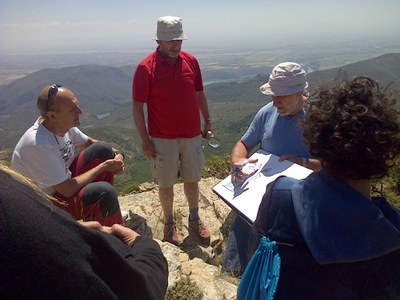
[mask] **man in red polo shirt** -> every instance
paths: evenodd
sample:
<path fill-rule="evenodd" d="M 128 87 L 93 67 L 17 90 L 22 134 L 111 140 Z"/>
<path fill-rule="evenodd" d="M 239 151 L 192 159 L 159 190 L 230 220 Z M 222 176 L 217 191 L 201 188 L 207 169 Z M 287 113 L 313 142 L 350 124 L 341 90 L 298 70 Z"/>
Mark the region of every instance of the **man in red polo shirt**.
<path fill-rule="evenodd" d="M 154 38 L 157 42 L 158 46 L 155 52 L 143 59 L 136 68 L 133 81 L 133 117 L 140 136 L 144 155 L 152 161 L 152 172 L 154 179 L 159 184 L 159 196 L 164 215 L 164 240 L 176 245 L 179 245 L 179 237 L 173 215 L 173 202 L 174 194 L 173 187 L 179 176 L 184 183 L 184 191 L 188 201 L 189 209 L 189 230 L 195 233 L 203 240 L 209 240 L 210 234 L 208 229 L 199 217 L 199 190 L 198 183 L 201 179 L 204 162 L 204 156 L 201 139 L 201 123 L 200 112 L 204 120 L 204 133 L 212 129 L 206 96 L 204 92 L 200 67 L 195 57 L 188 53 L 181 51 L 182 40 L 187 38 L 182 29 L 182 19 L 178 17 L 166 16 L 158 19 L 157 26 L 157 32 Z M 146 129 L 144 110 L 145 103 L 147 105 L 148 123 Z"/>

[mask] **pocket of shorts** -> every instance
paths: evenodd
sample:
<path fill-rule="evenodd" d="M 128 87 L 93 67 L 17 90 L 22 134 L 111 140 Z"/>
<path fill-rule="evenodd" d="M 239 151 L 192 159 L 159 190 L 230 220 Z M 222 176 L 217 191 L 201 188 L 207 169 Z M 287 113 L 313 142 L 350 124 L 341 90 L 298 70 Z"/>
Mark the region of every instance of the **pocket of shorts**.
<path fill-rule="evenodd" d="M 197 150 L 198 158 L 200 161 L 203 167 L 204 167 L 205 159 L 204 148 L 201 144 L 198 148 L 197 146 Z"/>
<path fill-rule="evenodd" d="M 152 164 L 153 169 L 157 169 L 158 164 L 163 161 L 163 155 L 161 154 L 156 153 Z"/>

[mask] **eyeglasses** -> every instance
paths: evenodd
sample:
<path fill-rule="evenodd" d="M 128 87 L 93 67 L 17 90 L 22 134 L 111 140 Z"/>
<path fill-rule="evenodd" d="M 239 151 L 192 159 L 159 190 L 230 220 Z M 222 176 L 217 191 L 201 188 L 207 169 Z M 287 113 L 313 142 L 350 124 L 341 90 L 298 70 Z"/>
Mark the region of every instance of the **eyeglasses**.
<path fill-rule="evenodd" d="M 46 111 L 48 111 L 49 105 L 49 101 L 50 97 L 55 96 L 57 94 L 58 90 L 59 87 L 63 87 L 62 86 L 61 84 L 54 84 L 51 86 L 50 87 L 48 91 L 48 96 L 46 104 Z"/>

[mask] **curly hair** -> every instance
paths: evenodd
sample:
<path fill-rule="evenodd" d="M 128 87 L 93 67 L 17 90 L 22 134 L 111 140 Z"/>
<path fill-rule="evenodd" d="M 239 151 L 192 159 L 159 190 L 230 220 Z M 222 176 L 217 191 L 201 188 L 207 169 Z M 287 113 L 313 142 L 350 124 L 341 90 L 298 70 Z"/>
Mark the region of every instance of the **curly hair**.
<path fill-rule="evenodd" d="M 393 108 L 394 100 L 389 98 L 386 94 L 386 89 L 381 89 L 376 81 L 368 77 L 356 77 L 356 78 L 330 88 L 326 86 L 320 87 L 307 104 L 306 109 L 307 113 L 303 121 L 304 137 L 309 145 L 311 154 L 320 159 L 324 169 L 333 175 L 338 177 L 354 179 L 376 179 L 384 177 L 400 152 L 400 124 L 399 113 Z"/>

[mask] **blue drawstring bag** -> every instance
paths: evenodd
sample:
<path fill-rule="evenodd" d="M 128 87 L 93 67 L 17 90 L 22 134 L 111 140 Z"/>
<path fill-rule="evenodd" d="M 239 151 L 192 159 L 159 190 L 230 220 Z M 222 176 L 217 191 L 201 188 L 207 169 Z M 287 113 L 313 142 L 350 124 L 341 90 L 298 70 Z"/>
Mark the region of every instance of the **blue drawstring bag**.
<path fill-rule="evenodd" d="M 264 300 L 275 299 L 275 296 L 278 284 L 280 272 L 281 260 L 278 250 L 278 246 L 275 241 L 270 241 L 268 238 L 263 236 L 260 239 L 259 245 L 248 263 L 239 284 L 237 294 L 237 300 Z"/>

